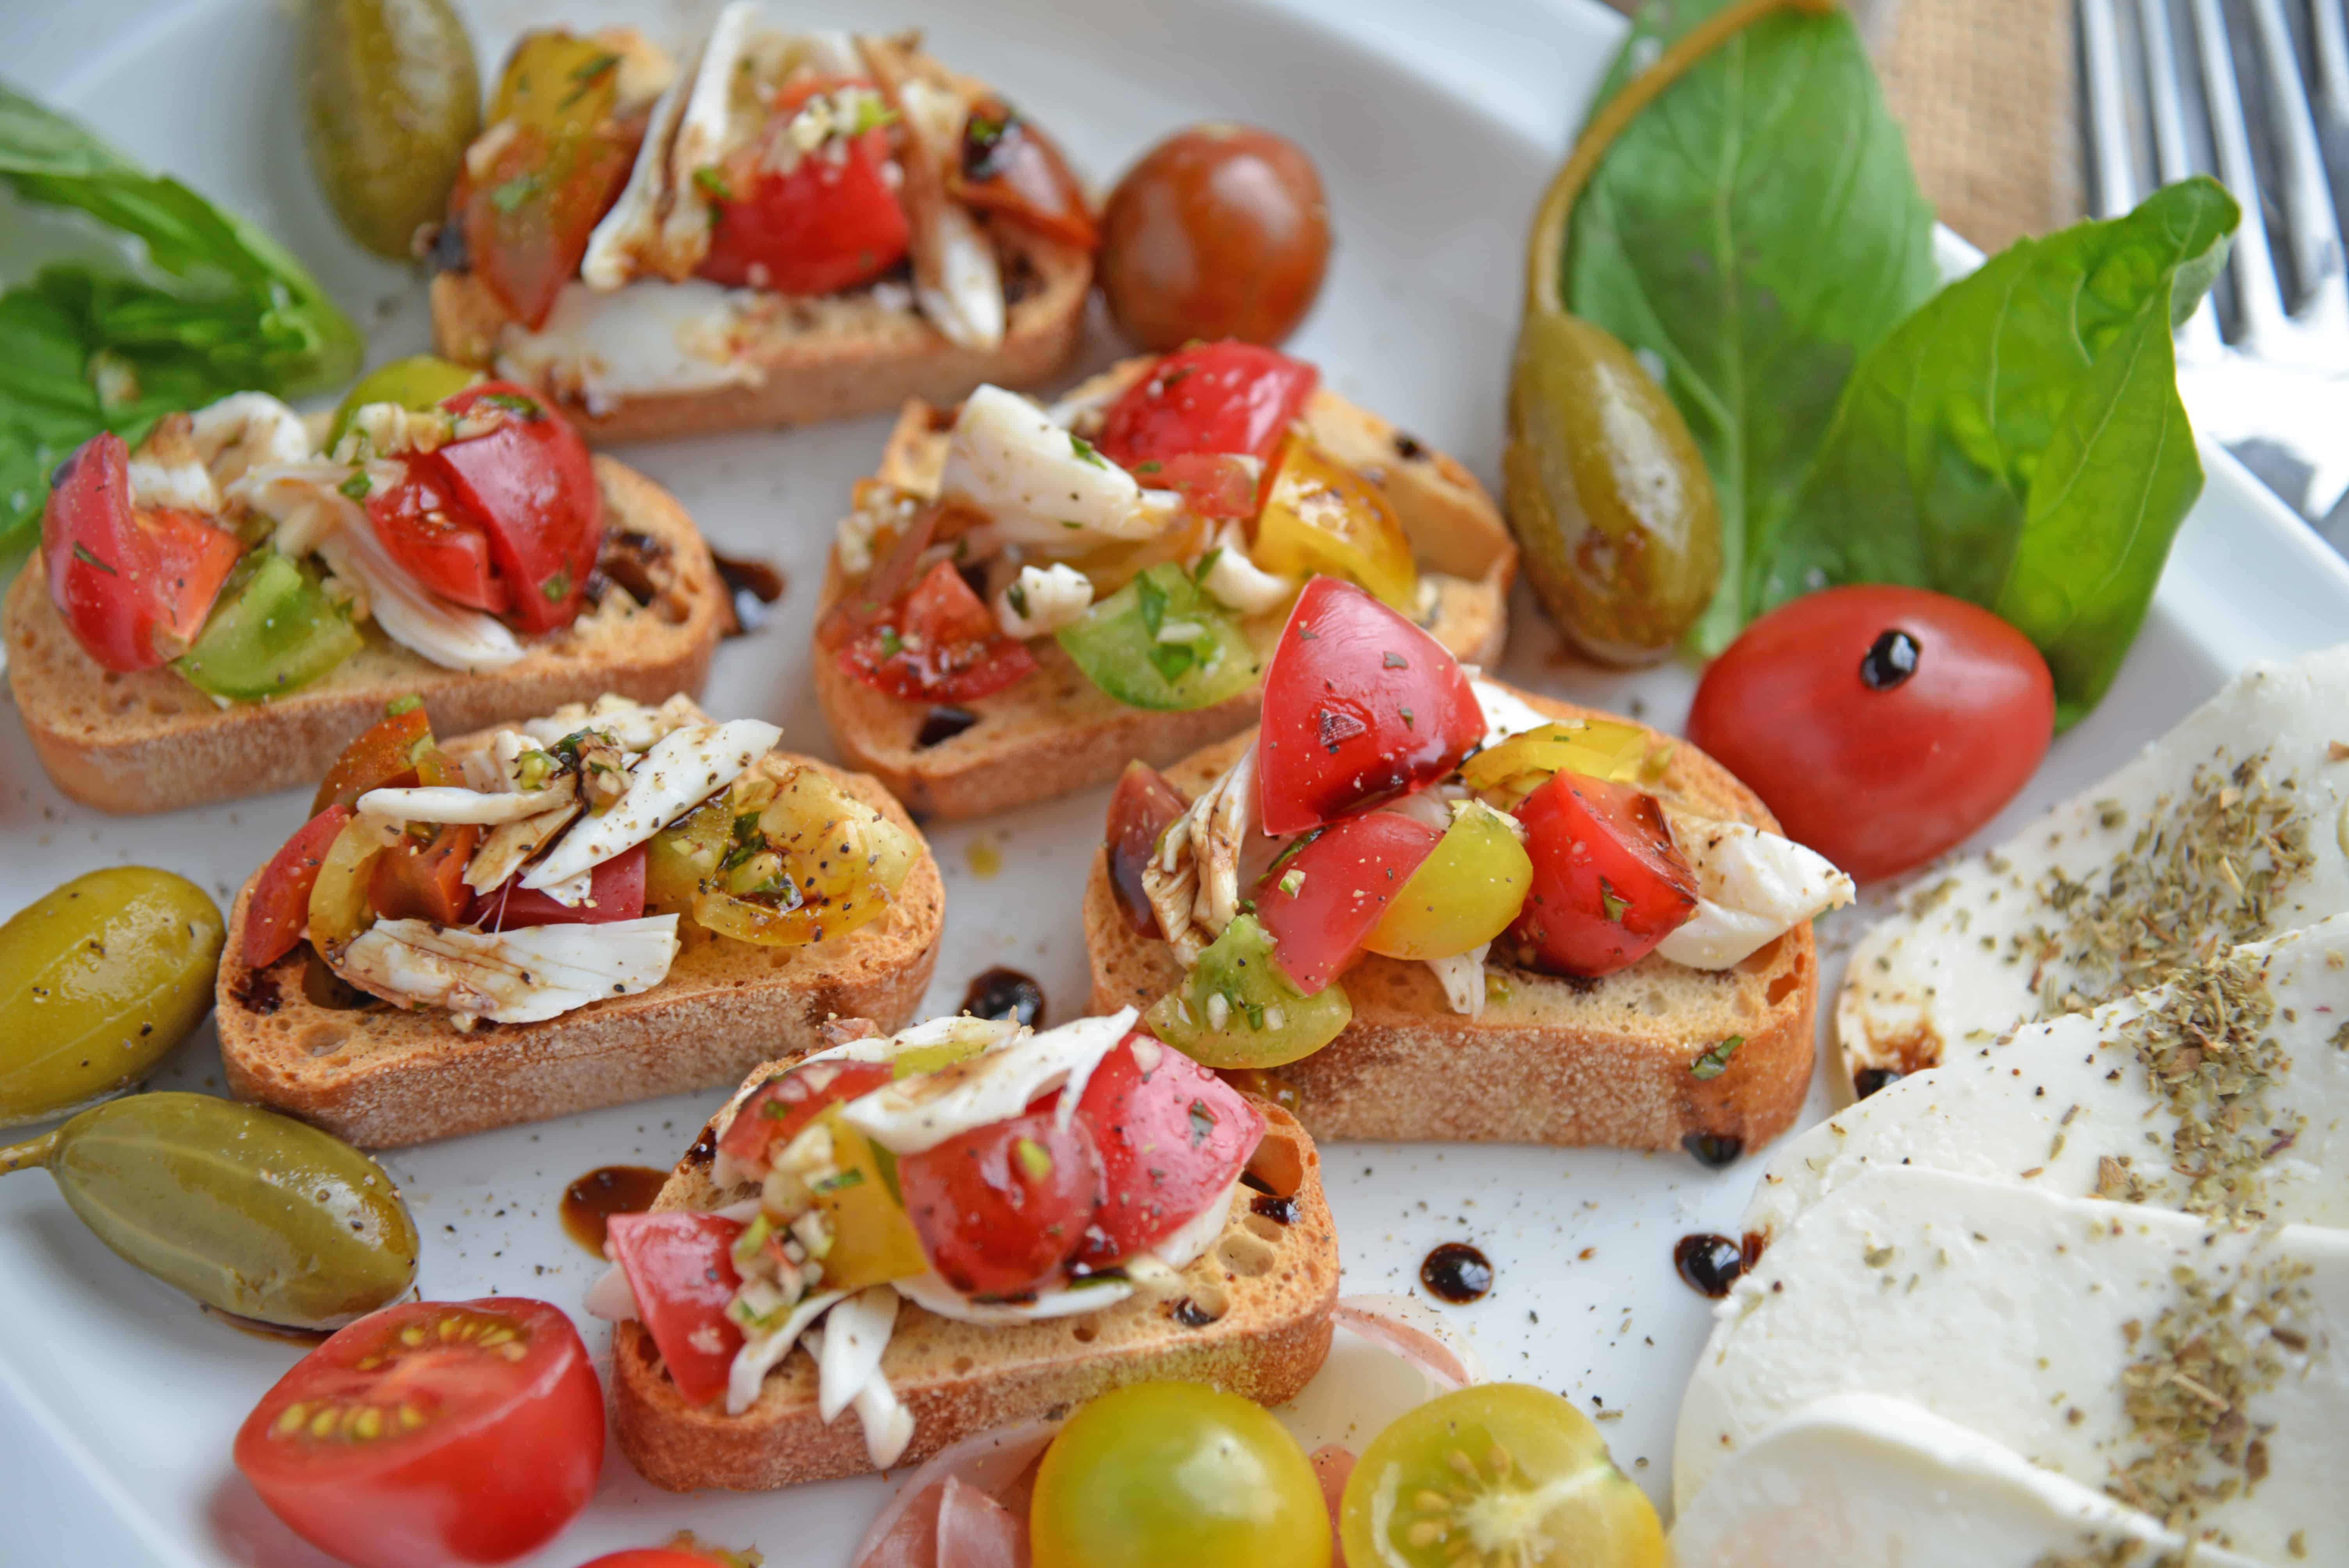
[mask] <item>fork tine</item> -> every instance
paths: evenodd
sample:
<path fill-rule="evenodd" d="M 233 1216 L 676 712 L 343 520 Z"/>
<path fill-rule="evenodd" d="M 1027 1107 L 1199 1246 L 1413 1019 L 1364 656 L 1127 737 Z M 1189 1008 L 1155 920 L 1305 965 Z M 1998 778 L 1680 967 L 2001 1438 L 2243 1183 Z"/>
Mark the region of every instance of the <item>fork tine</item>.
<path fill-rule="evenodd" d="M 2349 122 L 2349 19 L 2344 19 L 2343 0 L 2313 0 L 2313 33 L 2319 66 L 2319 86 L 2326 116 L 2336 121 Z"/>
<path fill-rule="evenodd" d="M 2253 0 L 2253 15 L 2266 68 L 2268 113 L 2280 151 L 2283 216 L 2305 314 L 2312 323 L 2349 331 L 2349 285 L 2344 285 L 2340 232 L 2297 57 L 2280 0 Z"/>
<path fill-rule="evenodd" d="M 2092 150 L 2095 157 L 2096 197 L 2101 216 L 2118 217 L 2131 210 L 2142 197 L 2135 176 L 2114 0 L 2079 0 Z"/>
<path fill-rule="evenodd" d="M 2181 97 L 2181 84 L 2168 0 L 2137 0 L 2159 176 L 2165 184 L 2183 180 L 2197 172 L 2188 141 Z M 2224 354 L 2213 298 L 2207 293 L 2177 335 L 2180 362 L 2209 363 Z"/>
<path fill-rule="evenodd" d="M 2242 208 L 2242 221 L 2235 235 L 2229 263 L 2242 325 L 2242 346 L 2254 356 L 2271 353 L 2290 329 L 2262 218 L 2264 207 L 2236 79 L 2227 25 L 2219 0 L 2194 0 L 2193 12 L 2204 88 L 2220 177 Z"/>

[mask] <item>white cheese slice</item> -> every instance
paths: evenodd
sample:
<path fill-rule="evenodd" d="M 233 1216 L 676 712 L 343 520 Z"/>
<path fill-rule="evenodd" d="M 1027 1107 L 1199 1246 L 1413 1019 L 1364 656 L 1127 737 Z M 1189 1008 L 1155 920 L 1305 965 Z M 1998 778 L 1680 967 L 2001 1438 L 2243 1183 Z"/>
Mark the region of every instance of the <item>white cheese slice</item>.
<path fill-rule="evenodd" d="M 921 1153 L 968 1130 L 1019 1115 L 1035 1099 L 1057 1088 L 1069 1088 L 1061 1111 L 1070 1114 L 1095 1065 L 1131 1030 L 1139 1014 L 1130 1006 L 1112 1015 L 1083 1018 L 1022 1038 L 938 1070 L 886 1085 L 842 1107 L 841 1119 L 899 1156 Z"/>
<path fill-rule="evenodd" d="M 988 384 L 966 398 L 949 437 L 941 481 L 942 498 L 965 503 L 991 519 L 1004 542 L 1040 545 L 1071 552 L 1099 543 L 1154 538 L 1181 515 L 1182 501 L 1171 492 L 1144 491 L 1131 473 L 1080 443 L 1025 397 Z"/>
<path fill-rule="evenodd" d="M 265 393 L 248 391 L 231 394 L 191 414 L 191 437 L 215 485 L 226 487 L 257 466 L 304 461 L 312 456 L 312 443 L 303 418 L 280 400 Z"/>
<path fill-rule="evenodd" d="M 2264 1112 L 2248 1119 L 2243 1137 L 2262 1157 L 2223 1188 L 2196 1197 L 2191 1181 L 2172 1170 L 2178 1103 L 2154 1083 L 2142 1051 L 2187 1005 L 2167 987 L 2129 995 L 2096 1010 L 2026 1026 L 1992 1044 L 1957 1047 L 1940 1068 L 1897 1080 L 1785 1144 L 1773 1155 L 1745 1215 L 1744 1229 L 1767 1237 L 1784 1232 L 1809 1204 L 1865 1171 L 1885 1165 L 1950 1171 L 2073 1196 L 2125 1198 L 2220 1218 L 2240 1206 L 2240 1219 L 2349 1226 L 2349 1052 L 2334 1042 L 2349 1026 L 2349 914 L 2230 953 L 2228 966 L 2261 975 L 2267 1017 L 2248 1003 L 2225 1008 L 2254 1037 L 2282 1047 L 2255 1099 L 2231 1102 Z M 2211 1037 L 2237 1057 L 2256 1044 L 2220 1029 Z"/>
<path fill-rule="evenodd" d="M 1966 855 L 1923 877 L 1899 913 L 1878 925 L 1855 950 L 1837 1006 L 1837 1037 L 1848 1074 L 1872 1068 L 1909 1073 L 2055 1010 L 2075 993 L 2089 1006 L 2161 978 L 2155 963 L 2119 972 L 2095 956 L 2121 934 L 2159 930 L 2199 953 L 2277 934 L 2349 909 L 2349 851 L 2344 851 L 2349 768 L 2333 750 L 2349 737 L 2349 645 L 2281 665 L 2255 665 L 2111 777 L 2056 807 L 1997 851 Z M 2297 841 L 2296 869 L 2280 876 L 2272 844 L 2242 848 L 2254 835 L 2214 830 L 2257 816 L 2271 835 Z"/>
<path fill-rule="evenodd" d="M 574 826 L 523 877 L 523 887 L 542 892 L 569 882 L 605 861 L 651 839 L 663 827 L 726 788 L 769 751 L 780 738 L 780 727 L 760 720 L 740 719 L 679 729 L 663 738 L 631 768 L 626 792 L 603 813 Z"/>
<path fill-rule="evenodd" d="M 336 962 L 336 968 L 356 985 L 388 999 L 439 1007 L 457 1014 L 504 1023 L 539 1022 L 604 999 L 646 992 L 663 981 L 678 949 L 675 914 L 593 924 L 551 924 L 502 932 L 481 932 L 411 919 L 379 921 L 349 943 Z"/>
<path fill-rule="evenodd" d="M 569 703 L 547 716 L 525 721 L 521 727 L 523 734 L 543 747 L 550 747 L 568 736 L 588 727 L 609 732 L 623 750 L 647 752 L 660 739 L 680 728 L 714 722 L 688 696 L 680 692 L 655 708 L 618 694 L 605 694 L 591 703 Z"/>
<path fill-rule="evenodd" d="M 2192 1449 L 2179 1470 L 2209 1493 L 2193 1504 L 2192 1529 L 2253 1555 L 2280 1558 L 2295 1534 L 2311 1542 L 2349 1541 L 2349 1491 L 2338 1483 L 2340 1433 L 2349 1430 L 2349 1233 L 2311 1225 L 2230 1232 L 2166 1211 L 2055 1196 L 2022 1187 L 1894 1166 L 1871 1169 L 1829 1193 L 1772 1243 L 1723 1304 L 1682 1399 L 1675 1447 L 1675 1493 L 1683 1507 L 1702 1494 L 1712 1475 L 1787 1416 L 1828 1395 L 1868 1392 L 1910 1400 L 2089 1487 L 2145 1483 L 2130 1468 L 2157 1450 L 2125 1403 L 2125 1378 L 2213 1412 L 2239 1414 L 2261 1441 L 2264 1476 L 2247 1490 L 2241 1445 L 2229 1464 L 2209 1444 Z M 2170 1347 L 2194 1341 L 2223 1348 L 2238 1343 L 2273 1374 L 2248 1375 L 2232 1398 L 2209 1387 L 2218 1373 L 2172 1387 Z"/>
<path fill-rule="evenodd" d="M 1867 1394 L 1831 1396 L 1802 1408 L 1723 1464 L 1675 1521 L 1670 1543 L 1674 1568 L 1826 1568 L 1840 1564 L 1912 1568 L 2044 1568 L 2048 1564 L 2132 1562 L 2154 1568 L 2161 1553 L 2183 1553 L 2187 1541 L 2159 1522 L 1909 1402 Z M 2218 1547 L 2197 1543 L 2190 1560 L 2203 1568 L 2256 1568 L 2254 1560 Z"/>
<path fill-rule="evenodd" d="M 827 1425 L 846 1409 L 869 1379 L 879 1375 L 883 1356 L 891 1336 L 901 1297 L 885 1284 L 866 1288 L 837 1304 L 824 1320 L 823 1346 L 819 1357 L 819 1415 Z"/>
<path fill-rule="evenodd" d="M 761 382 L 764 373 L 753 359 L 735 351 L 755 294 L 689 277 L 675 282 L 650 277 L 603 291 L 575 280 L 564 283 L 544 323 L 534 331 L 512 321 L 500 330 L 497 360 L 500 375 L 575 397 L 593 413 L 605 413 L 633 397 L 699 391 Z"/>
<path fill-rule="evenodd" d="M 1053 634 L 1081 617 L 1092 602 L 1092 584 L 1083 573 L 1064 563 L 1054 562 L 1044 567 L 1024 564 L 1014 581 L 998 596 L 994 608 L 999 626 L 1007 635 L 1023 640 Z"/>

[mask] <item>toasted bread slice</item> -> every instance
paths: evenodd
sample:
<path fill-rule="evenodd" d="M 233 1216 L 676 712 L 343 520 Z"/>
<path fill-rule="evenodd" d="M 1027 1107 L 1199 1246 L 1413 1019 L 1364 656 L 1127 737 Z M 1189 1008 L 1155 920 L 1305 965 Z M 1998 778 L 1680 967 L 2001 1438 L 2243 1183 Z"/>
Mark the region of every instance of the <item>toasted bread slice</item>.
<path fill-rule="evenodd" d="M 1261 685 L 1210 707 L 1165 713 L 1127 707 L 1094 686 L 1050 636 L 1029 643 L 1039 669 L 998 694 L 957 705 L 978 721 L 946 740 L 925 747 L 919 739 L 930 707 L 880 692 L 845 671 L 820 646 L 813 661 L 813 686 L 836 743 L 848 760 L 879 778 L 915 811 L 953 819 L 978 816 L 1108 782 L 1133 758 L 1162 767 L 1253 721 L 1261 705 Z M 1325 388 L 1316 392 L 1303 417 L 1313 439 L 1334 458 L 1371 476 L 1393 505 L 1436 598 L 1424 624 L 1436 639 L 1464 661 L 1488 663 L 1498 657 L 1506 638 L 1507 595 L 1516 568 L 1516 548 L 1490 497 L 1464 468 Z M 919 493 L 936 493 L 954 410 L 913 403 L 905 408 L 877 475 L 885 483 Z M 1111 397 L 1155 362 L 1147 356 L 1122 363 L 1071 393 L 1071 400 Z M 1287 617 L 1287 607 L 1242 624 L 1260 655 L 1268 655 Z M 833 552 L 816 614 L 819 624 L 849 586 Z"/>
<path fill-rule="evenodd" d="M 801 946 L 766 947 L 726 940 L 690 927 L 667 979 L 648 992 L 603 1000 L 544 1022 L 457 1028 L 445 1013 L 351 1001 L 347 987 L 311 982 L 312 954 L 306 944 L 263 971 L 244 964 L 243 936 L 257 872 L 234 902 L 218 983 L 216 1019 L 230 1091 L 301 1118 L 364 1148 L 393 1147 L 731 1082 L 771 1056 L 820 1048 L 822 1025 L 833 1016 L 863 1016 L 893 1029 L 909 1021 L 934 971 L 943 924 L 943 882 L 926 846 L 887 912 L 860 930 Z M 873 780 L 805 758 L 787 757 L 823 772 L 920 841 L 905 810 Z"/>
<path fill-rule="evenodd" d="M 1495 964 L 1486 1009 L 1475 1019 L 1454 1013 L 1426 965 L 1368 954 L 1343 976 L 1353 1021 L 1322 1050 L 1274 1070 L 1299 1093 L 1301 1118 L 1318 1139 L 1496 1141 L 1666 1149 L 1697 1135 L 1754 1148 L 1788 1128 L 1806 1094 L 1813 1059 L 1817 966 L 1812 928 L 1803 923 L 1729 971 L 1699 971 L 1653 955 L 1598 981 L 1547 975 Z M 1104 852 L 1096 855 L 1082 906 L 1095 1011 L 1150 1004 L 1183 984 L 1184 968 L 1164 942 L 1137 935 L 1115 902 Z M 1651 790 L 1671 809 L 1777 830 L 1763 802 L 1716 762 L 1681 741 Z M 1253 731 L 1187 758 L 1166 774 L 1176 789 L 1194 798 L 1240 756 Z M 1733 1035 L 1743 1038 L 1720 1076 L 1703 1081 L 1692 1075 L 1691 1061 Z M 1522 691 L 1520 698 L 1554 717 L 1612 717 Z"/>
<path fill-rule="evenodd" d="M 1252 1167 L 1288 1202 L 1236 1202 L 1222 1238 L 1182 1274 L 1183 1293 L 1154 1299 L 1140 1293 L 1098 1313 L 1007 1326 L 968 1325 L 902 1303 L 881 1367 L 916 1422 L 902 1464 L 912 1465 L 973 1434 L 1040 1418 L 1130 1383 L 1163 1379 L 1208 1383 L 1268 1405 L 1292 1398 L 1320 1367 L 1330 1347 L 1340 1261 L 1311 1140 L 1285 1110 L 1258 1100 L 1268 1130 Z M 622 1449 L 644 1478 L 667 1490 L 763 1490 L 871 1471 L 861 1424 L 852 1411 L 827 1426 L 819 1417 L 815 1367 L 797 1350 L 768 1375 L 758 1401 L 740 1417 L 687 1400 L 671 1382 L 650 1336 L 636 1322 L 616 1325 L 609 1385 L 614 1432 Z M 664 1185 L 654 1209 L 711 1209 L 757 1194 L 755 1185 L 720 1191 L 709 1178 L 718 1123 L 714 1119 Z M 767 1077 L 779 1062 L 752 1073 L 744 1093 Z"/>
<path fill-rule="evenodd" d="M 130 674 L 107 671 L 83 653 L 53 604 L 40 570 L 21 572 L 5 601 L 8 681 L 35 750 L 57 788 L 77 800 L 109 812 L 141 814 L 316 782 L 353 737 L 380 717 L 388 700 L 420 694 L 437 733 L 470 732 L 517 713 L 542 713 L 611 692 L 654 705 L 678 692 L 698 694 L 730 606 L 726 590 L 690 518 L 666 491 L 637 472 L 605 457 L 595 467 L 608 521 L 616 535 L 636 535 L 630 556 L 649 581 L 649 603 L 624 614 L 590 610 L 570 627 L 530 641 L 525 657 L 495 672 L 469 673 L 441 668 L 402 648 L 369 623 L 361 652 L 312 685 L 276 700 L 222 707 L 167 667 Z"/>

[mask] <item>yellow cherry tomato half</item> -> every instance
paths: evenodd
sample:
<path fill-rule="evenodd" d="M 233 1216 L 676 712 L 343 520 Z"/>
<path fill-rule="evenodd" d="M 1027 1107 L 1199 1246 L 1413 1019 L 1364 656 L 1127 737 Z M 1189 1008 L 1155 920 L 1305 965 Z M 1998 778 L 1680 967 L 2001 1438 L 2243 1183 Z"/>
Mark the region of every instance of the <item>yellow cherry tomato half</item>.
<path fill-rule="evenodd" d="M 1530 885 L 1531 860 L 1507 818 L 1481 801 L 1470 801 L 1396 894 L 1364 943 L 1371 952 L 1409 960 L 1438 959 L 1465 954 L 1499 935 L 1516 919 Z"/>
<path fill-rule="evenodd" d="M 1554 722 L 1512 737 L 1471 757 L 1461 768 L 1462 780 L 1472 790 L 1495 796 L 1512 808 L 1556 772 L 1569 771 L 1620 783 L 1638 780 L 1648 756 L 1650 732 L 1640 726 L 1605 718 Z"/>
<path fill-rule="evenodd" d="M 838 1105 L 827 1108 L 819 1119 L 832 1138 L 834 1171 L 813 1187 L 815 1205 L 827 1220 L 828 1245 L 821 1256 L 823 1288 L 850 1291 L 921 1274 L 930 1267 L 896 1189 L 894 1157 L 841 1119 Z"/>
<path fill-rule="evenodd" d="M 1352 581 L 1394 609 L 1408 614 L 1415 607 L 1417 574 L 1410 542 L 1394 510 L 1381 491 L 1354 469 L 1334 460 L 1307 440 L 1291 436 L 1277 457 L 1277 467 L 1259 512 L 1250 555 L 1256 565 L 1268 572 L 1299 575 L 1329 574 Z"/>

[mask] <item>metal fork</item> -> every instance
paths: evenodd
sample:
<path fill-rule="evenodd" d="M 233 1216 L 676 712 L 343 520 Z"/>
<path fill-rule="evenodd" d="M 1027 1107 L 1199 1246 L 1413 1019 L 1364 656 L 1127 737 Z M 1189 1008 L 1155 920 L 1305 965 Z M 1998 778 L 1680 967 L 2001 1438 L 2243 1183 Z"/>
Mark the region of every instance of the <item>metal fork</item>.
<path fill-rule="evenodd" d="M 2112 217 L 2129 211 L 2154 186 L 2214 170 L 2244 210 L 2225 274 L 2232 331 L 2223 330 L 2215 290 L 2178 333 L 2180 392 L 2199 430 L 2231 448 L 2302 514 L 2324 523 L 2337 547 L 2349 542 L 2349 270 L 2312 102 L 2283 0 L 2078 0 L 2087 104 L 2088 139 L 2099 213 Z M 2318 67 L 2313 77 L 2327 126 L 2349 135 L 2349 0 L 2291 0 L 2305 21 Z M 2248 18 L 2256 71 L 2240 83 L 2230 15 Z M 2256 127 L 2244 113 L 2247 98 L 2263 111 Z"/>

